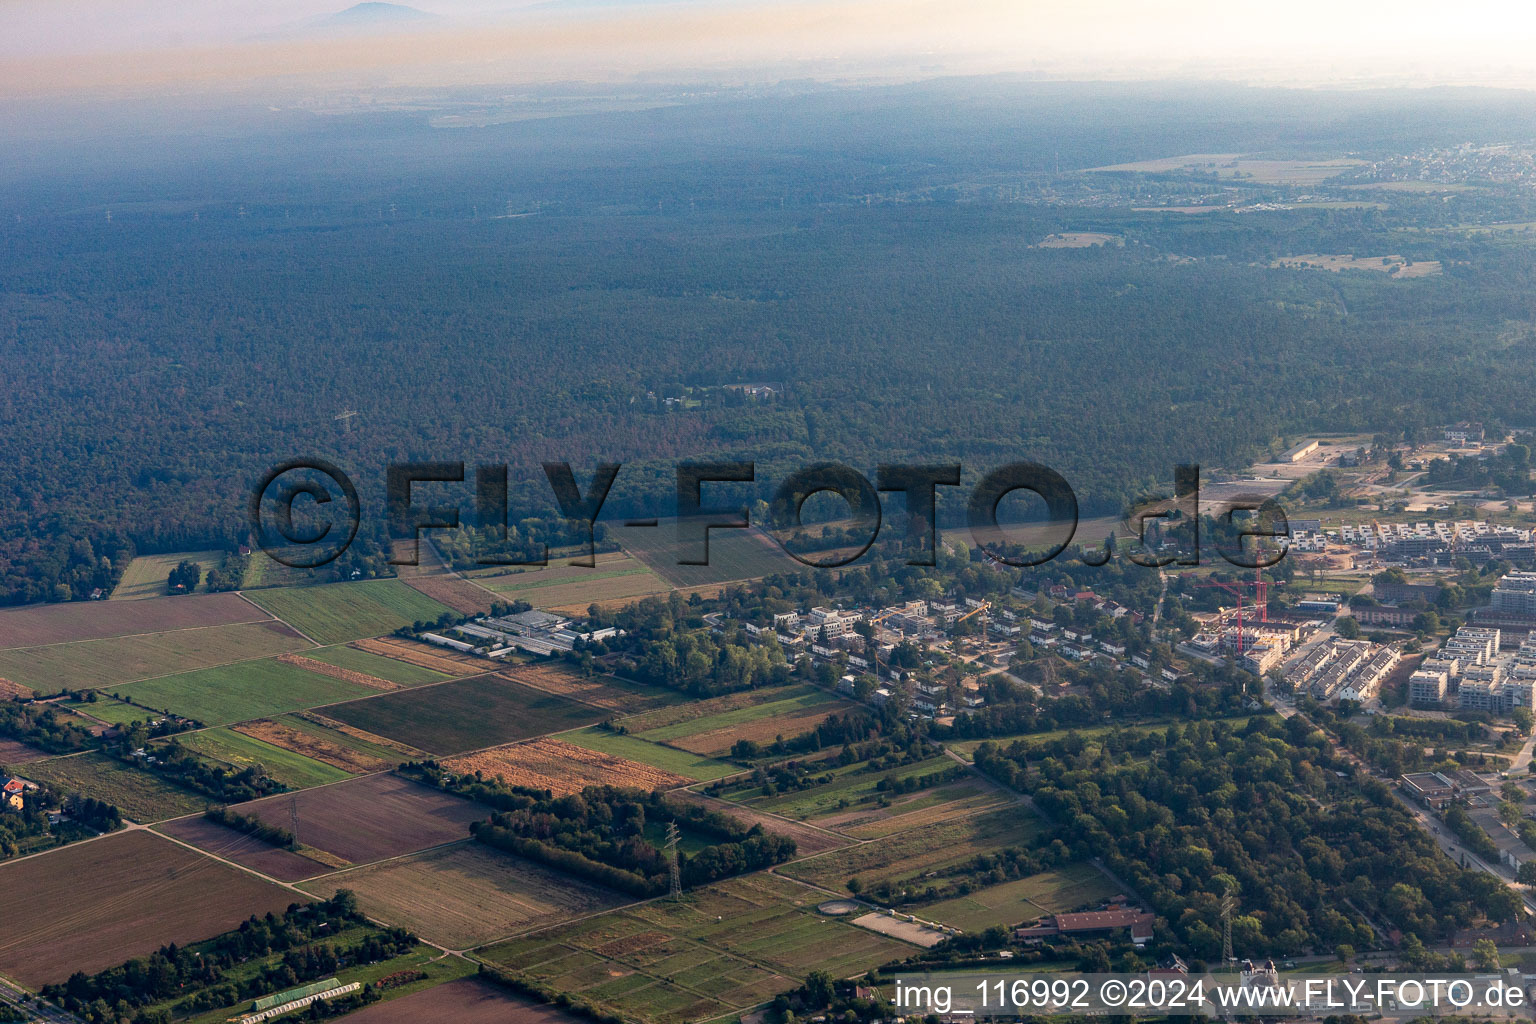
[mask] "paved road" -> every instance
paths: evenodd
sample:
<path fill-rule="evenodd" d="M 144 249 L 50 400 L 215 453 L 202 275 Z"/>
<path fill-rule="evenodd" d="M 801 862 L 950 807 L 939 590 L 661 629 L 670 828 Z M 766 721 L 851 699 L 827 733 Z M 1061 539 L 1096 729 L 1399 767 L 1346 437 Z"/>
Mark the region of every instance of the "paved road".
<path fill-rule="evenodd" d="M 78 1018 L 42 1001 L 24 1005 L 20 1001 L 27 994 L 25 990 L 3 978 L 0 978 L 0 1003 L 7 1002 L 14 1003 L 27 1015 L 25 1019 L 29 1021 L 39 1021 L 48 1024 L 80 1024 Z"/>

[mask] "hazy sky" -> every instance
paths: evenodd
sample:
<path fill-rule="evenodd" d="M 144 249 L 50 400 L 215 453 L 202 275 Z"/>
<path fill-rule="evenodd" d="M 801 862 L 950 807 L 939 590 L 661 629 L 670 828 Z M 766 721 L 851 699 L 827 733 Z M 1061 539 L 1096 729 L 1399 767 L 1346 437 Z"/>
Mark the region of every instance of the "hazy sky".
<path fill-rule="evenodd" d="M 1264 5 L 1246 0 L 799 0 L 724 0 L 533 3 L 526 0 L 424 0 L 414 5 L 440 17 L 409 33 L 346 39 L 307 31 L 306 22 L 349 5 L 336 0 L 0 0 L 0 96 L 68 91 L 204 90 L 253 86 L 323 75 L 330 84 L 452 84 L 568 78 L 608 80 L 637 75 L 716 73 L 749 66 L 756 69 L 885 65 L 891 73 L 1015 71 L 1080 78 L 1205 77 L 1299 84 L 1473 84 L 1536 86 L 1536 3 L 1475 1 L 1453 4 L 1423 0 L 1304 0 Z"/>

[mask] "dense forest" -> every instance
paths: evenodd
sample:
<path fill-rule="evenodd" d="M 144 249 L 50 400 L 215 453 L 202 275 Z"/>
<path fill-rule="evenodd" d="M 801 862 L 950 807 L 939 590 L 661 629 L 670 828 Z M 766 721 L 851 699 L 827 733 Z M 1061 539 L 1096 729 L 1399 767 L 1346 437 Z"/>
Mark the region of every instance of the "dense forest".
<path fill-rule="evenodd" d="M 8 274 L 0 285 L 0 410 L 13 438 L 0 491 L 0 601 L 77 600 L 111 584 L 133 552 L 237 547 L 246 538 L 245 501 L 252 482 L 282 458 L 319 455 L 355 477 L 369 523 L 383 523 L 384 466 L 408 458 L 510 464 L 512 523 L 553 510 L 540 461 L 571 461 L 583 481 L 598 461 L 624 462 L 604 511 L 612 518 L 670 513 L 678 460 L 731 457 L 758 463 L 755 482 L 711 487 L 723 502 L 765 501 L 790 469 L 831 458 L 872 473 L 875 462 L 963 462 L 967 485 L 1002 463 L 1033 458 L 1066 475 L 1085 514 L 1117 513 L 1130 498 L 1165 487 L 1175 462 L 1234 468 L 1299 430 L 1387 430 L 1472 417 L 1528 427 L 1536 366 L 1536 260 L 1524 244 L 1439 229 L 1474 219 L 1530 220 L 1529 199 L 1513 188 L 1441 197 L 1394 193 L 1393 202 L 1170 217 L 1134 205 L 1190 183 L 1080 173 L 1092 165 L 1214 145 L 1391 151 L 1524 118 L 1497 92 L 1447 111 L 1448 100 L 1318 99 L 1286 93 L 1045 87 L 990 81 L 842 92 L 648 112 L 625 122 L 596 114 L 460 134 L 433 129 L 418 115 L 373 115 L 249 126 L 215 153 L 180 138 L 161 155 L 125 154 L 127 172 L 38 145 L 0 208 Z M 1388 252 L 1443 262 L 1444 274 L 1401 282 L 1384 274 L 1299 272 L 1268 265 L 1279 256 L 1310 252 Z M 1078 249 L 1036 247 L 1058 231 L 1110 232 L 1123 243 Z M 472 522 L 474 485 L 423 484 L 423 499 L 455 497 Z M 772 114 L 773 129 L 744 142 L 733 126 Z M 1189 126 L 1222 124 L 1220 144 Z M 740 385 L 771 382 L 754 398 Z"/>

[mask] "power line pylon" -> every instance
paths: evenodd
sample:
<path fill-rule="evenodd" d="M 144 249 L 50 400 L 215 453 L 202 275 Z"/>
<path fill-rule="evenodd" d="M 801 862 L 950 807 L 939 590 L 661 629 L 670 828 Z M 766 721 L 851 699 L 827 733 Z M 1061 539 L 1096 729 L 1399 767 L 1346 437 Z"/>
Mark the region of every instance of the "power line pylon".
<path fill-rule="evenodd" d="M 667 827 L 666 838 L 663 848 L 667 852 L 669 861 L 670 887 L 670 895 L 673 900 L 678 899 L 681 895 L 680 872 L 679 857 L 677 847 L 680 838 L 675 822 L 669 822 Z"/>

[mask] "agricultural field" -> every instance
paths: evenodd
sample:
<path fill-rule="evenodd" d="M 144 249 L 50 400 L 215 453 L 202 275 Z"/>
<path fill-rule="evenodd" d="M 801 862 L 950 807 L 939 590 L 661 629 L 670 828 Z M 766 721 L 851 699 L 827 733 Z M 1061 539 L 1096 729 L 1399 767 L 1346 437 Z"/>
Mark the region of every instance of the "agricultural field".
<path fill-rule="evenodd" d="M 702 1020 L 751 1007 L 799 984 L 810 971 L 822 968 L 836 977 L 849 976 L 915 952 L 917 947 L 852 927 L 849 923 L 815 913 L 814 907 L 826 896 L 770 874 L 755 874 L 691 891 L 678 901 L 655 901 L 480 950 L 486 959 L 597 1003 L 629 1019 L 655 1024 Z"/>
<path fill-rule="evenodd" d="M 548 789 L 558 794 L 573 793 L 594 785 L 628 787 L 648 790 L 677 788 L 693 780 L 641 763 L 583 748 L 552 737 L 543 737 L 526 742 L 510 744 L 443 761 L 444 767 L 461 775 L 481 772 L 486 779 L 500 778 L 508 785 L 537 789 Z"/>
<path fill-rule="evenodd" d="M 455 674 L 441 672 L 349 646 L 334 646 L 304 652 L 303 657 L 392 682 L 400 686 L 410 686 L 433 682 L 439 682 L 454 678 Z"/>
<path fill-rule="evenodd" d="M 49 783 L 117 806 L 125 818 L 138 823 L 148 823 L 204 810 L 208 800 L 203 796 L 173 785 L 148 772 L 128 766 L 102 753 L 96 751 L 54 758 L 28 765 L 27 775 L 37 781 Z"/>
<path fill-rule="evenodd" d="M 583 612 L 593 603 L 601 604 L 663 593 L 671 589 L 670 584 L 639 559 L 612 552 L 599 554 L 593 567 L 552 564 L 542 567 L 511 570 L 491 570 L 476 575 L 478 582 L 505 601 L 522 600 L 542 609 L 564 607 Z"/>
<path fill-rule="evenodd" d="M 325 898 L 344 888 L 356 891 L 363 912 L 377 919 L 408 928 L 432 942 L 454 949 L 463 949 L 512 934 L 554 924 L 621 904 L 629 899 L 542 866 L 468 840 L 461 844 L 330 875 L 301 885 L 304 890 Z"/>
<path fill-rule="evenodd" d="M 979 931 L 994 926 L 1015 926 L 1046 914 L 1068 912 L 1081 908 L 1096 906 L 1122 891 L 1088 863 L 1073 865 L 974 891 L 966 896 L 927 905 L 916 911 L 917 916 L 968 931 Z"/>
<path fill-rule="evenodd" d="M 298 819 L 297 835 L 304 845 L 321 850 L 351 864 L 362 864 L 468 838 L 469 823 L 489 817 L 489 811 L 471 802 L 410 781 L 393 774 L 369 776 L 293 794 L 282 794 L 237 805 L 232 809 L 294 832 L 293 817 Z"/>
<path fill-rule="evenodd" d="M 390 636 L 365 638 L 346 645 L 352 648 L 439 672 L 449 676 L 458 676 L 484 673 L 488 668 L 486 660 L 413 640 Z"/>
<path fill-rule="evenodd" d="M 142 705 L 166 709 L 210 726 L 223 725 L 300 709 L 346 701 L 377 692 L 367 687 L 323 676 L 271 659 L 262 659 L 223 667 L 160 677 L 120 687 L 115 691 Z"/>
<path fill-rule="evenodd" d="M 52 756 L 47 752 L 27 745 L 16 740 L 0 737 L 0 766 L 17 766 L 45 759 Z"/>
<path fill-rule="evenodd" d="M 461 614 L 488 614 L 497 597 L 481 587 L 462 578 L 426 575 L 414 577 L 401 577 L 411 588 Z"/>
<path fill-rule="evenodd" d="M 971 815 L 978 811 L 1012 801 L 1010 794 L 989 780 L 975 777 L 914 793 L 893 797 L 888 807 L 822 819 L 819 824 L 858 839 L 875 839 L 920 827 Z"/>
<path fill-rule="evenodd" d="M 296 852 L 277 847 L 208 819 L 202 813 L 156 824 L 154 830 L 204 851 L 216 857 L 234 862 L 280 881 L 291 882 L 329 872 L 335 868 Z"/>
<path fill-rule="evenodd" d="M 24 699 L 31 699 L 36 696 L 36 692 L 32 687 L 23 685 L 0 677 L 0 699 L 8 700 L 14 697 L 20 697 Z"/>
<path fill-rule="evenodd" d="M 760 825 L 766 832 L 787 836 L 795 840 L 798 857 L 805 857 L 850 845 L 850 840 L 825 829 L 779 817 L 753 808 L 731 803 L 688 790 L 672 793 L 672 799 L 699 804 L 742 821 L 749 826 Z"/>
<path fill-rule="evenodd" d="M 677 537 L 676 520 L 663 518 L 656 527 L 629 527 L 609 523 L 610 537 L 675 588 L 691 588 L 760 578 L 772 574 L 798 571 L 805 567 L 785 552 L 771 536 L 756 528 L 710 530 L 707 565 L 678 565 L 680 557 L 694 557 L 693 551 L 685 552 Z"/>
<path fill-rule="evenodd" d="M 630 723 L 624 723 L 637 735 L 652 742 L 662 743 L 698 754 L 718 754 L 727 752 L 738 742 L 745 739 L 766 745 L 781 736 L 787 738 L 809 731 L 828 717 L 854 709 L 856 705 L 813 690 L 796 696 L 698 718 L 659 728 L 640 731 Z"/>
<path fill-rule="evenodd" d="M 136 721 L 145 722 L 157 720 L 163 716 L 162 712 L 153 711 L 111 698 L 105 698 L 94 701 L 70 701 L 60 702 L 59 706 L 68 709 L 78 715 L 117 725 L 125 725 Z"/>
<path fill-rule="evenodd" d="M 385 634 L 418 621 L 435 621 L 450 609 L 397 580 L 376 580 L 295 588 L 284 588 L 258 591 L 249 595 L 250 600 L 321 645 L 339 644 L 353 640 Z"/>
<path fill-rule="evenodd" d="M 259 764 L 267 775 L 291 789 L 302 789 L 343 780 L 350 777 L 349 772 L 251 736 L 225 728 L 190 733 L 177 738 L 182 745 L 198 753 L 241 769 Z"/>
<path fill-rule="evenodd" d="M 137 556 L 131 562 L 111 595 L 111 600 L 140 600 L 168 595 L 168 574 L 183 560 L 191 561 L 199 566 L 203 579 L 194 593 L 206 593 L 206 573 L 222 564 L 224 552 L 216 549 L 212 550 L 166 554 Z"/>
<path fill-rule="evenodd" d="M 499 673 L 503 676 L 528 687 L 562 696 L 609 711 L 630 714 L 679 703 L 685 698 L 674 691 L 619 679 L 613 676 L 584 678 L 564 666 L 548 663 L 510 664 Z"/>
<path fill-rule="evenodd" d="M 1022 806 L 1012 805 L 1002 809 L 920 827 L 910 831 L 786 865 L 778 869 L 782 873 L 828 889 L 844 890 L 849 879 L 857 877 L 867 885 L 883 880 L 895 884 L 920 877 L 924 873 L 970 859 L 979 853 L 1028 842 L 1040 832 L 1040 821 Z"/>
<path fill-rule="evenodd" d="M 47 693 L 63 688 L 101 688 L 136 680 L 236 663 L 303 649 L 311 645 L 281 622 L 266 620 L 228 625 L 176 629 L 163 632 L 0 651 L 0 675 Z M 119 602 L 116 607 L 143 607 L 151 601 Z M 92 607 L 110 607 L 112 602 L 94 602 Z M 196 596 L 169 600 L 195 601 L 204 599 Z"/>
<path fill-rule="evenodd" d="M 741 691 L 702 700 L 691 700 L 625 718 L 623 724 L 630 733 L 639 733 L 657 730 L 707 717 L 757 706 L 763 704 L 821 692 L 803 683 L 779 687 L 767 687 Z"/>
<path fill-rule="evenodd" d="M 1241 176 L 1247 180 L 1267 184 L 1294 185 L 1315 185 L 1361 164 L 1361 160 L 1350 158 L 1311 160 L 1272 160 L 1248 158 L 1238 154 L 1190 154 L 1179 156 L 1145 160 L 1139 162 L 1092 168 L 1088 172 L 1136 172 L 1154 174 L 1167 174 L 1187 171 L 1204 175 L 1209 174 L 1223 179 Z"/>
<path fill-rule="evenodd" d="M 574 745 L 650 765 L 670 773 L 698 781 L 710 781 L 741 772 L 742 768 L 731 763 L 648 742 L 631 735 L 621 734 L 597 727 L 558 734 L 555 738 Z"/>
<path fill-rule="evenodd" d="M 466 977 L 428 989 L 372 1005 L 348 1015 L 348 1024 L 577 1024 L 582 1019 L 564 1013 L 552 1006 L 523 999 L 496 985 L 473 977 Z"/>
<path fill-rule="evenodd" d="M 389 680 L 315 659 L 299 654 L 285 654 L 277 657 L 278 662 L 298 669 L 367 688 L 378 692 L 393 691 L 401 688 L 399 684 Z"/>
<path fill-rule="evenodd" d="M 1270 266 L 1288 269 L 1314 269 L 1335 272 L 1347 270 L 1364 270 L 1382 273 L 1400 279 L 1414 278 L 1440 275 L 1442 271 L 1441 262 L 1434 260 L 1409 260 L 1399 255 L 1373 256 L 1358 257 L 1353 254 L 1328 254 L 1310 253 L 1284 257 L 1271 261 Z"/>
<path fill-rule="evenodd" d="M 492 746 L 590 723 L 602 717 L 599 710 L 490 675 L 396 692 L 326 708 L 325 716 L 442 756 Z"/>
<path fill-rule="evenodd" d="M 30 606 L 0 611 L 0 649 L 35 646 L 263 620 L 269 617 L 233 592 L 209 595 L 194 595 L 130 602 L 71 602 Z"/>
<path fill-rule="evenodd" d="M 313 713 L 300 713 L 280 717 L 274 720 L 258 719 L 233 726 L 233 731 L 281 748 L 352 774 L 372 772 L 389 768 L 405 760 L 417 760 L 427 757 L 426 753 L 373 735 Z"/>
<path fill-rule="evenodd" d="M 0 865 L 0 891 L 28 897 L 7 900 L 4 930 L 0 930 L 0 972 L 33 987 L 64 980 L 75 971 L 95 972 L 173 942 L 185 944 L 233 928 L 252 914 L 280 913 L 297 900 L 293 892 L 261 880 L 146 831 L 132 831 L 62 847 L 38 856 Z"/>

